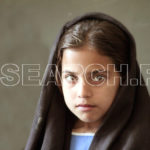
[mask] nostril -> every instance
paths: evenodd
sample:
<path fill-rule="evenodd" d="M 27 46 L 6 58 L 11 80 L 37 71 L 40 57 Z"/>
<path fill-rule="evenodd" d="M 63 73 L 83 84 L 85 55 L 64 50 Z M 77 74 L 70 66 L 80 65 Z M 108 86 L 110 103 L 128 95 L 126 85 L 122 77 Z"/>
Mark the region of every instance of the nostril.
<path fill-rule="evenodd" d="M 91 97 L 92 93 L 91 89 L 87 88 L 79 88 L 78 91 L 78 97 L 82 98 L 86 98 Z"/>
<path fill-rule="evenodd" d="M 87 84 L 85 80 L 83 79 L 84 80 L 80 80 L 80 82 L 78 84 L 77 89 L 78 93 L 78 97 L 83 98 L 87 98 L 91 96 L 92 95 L 92 91 L 91 87 Z"/>
<path fill-rule="evenodd" d="M 82 98 L 89 98 L 91 96 L 89 95 L 80 95 L 77 97 Z"/>

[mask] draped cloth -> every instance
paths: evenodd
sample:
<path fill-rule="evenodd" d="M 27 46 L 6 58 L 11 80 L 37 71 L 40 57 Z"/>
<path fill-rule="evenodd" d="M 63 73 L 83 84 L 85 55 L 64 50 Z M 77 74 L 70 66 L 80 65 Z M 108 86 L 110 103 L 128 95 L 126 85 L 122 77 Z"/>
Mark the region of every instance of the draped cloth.
<path fill-rule="evenodd" d="M 124 82 L 129 81 L 133 83 L 125 86 L 120 86 L 112 105 L 111 106 L 106 115 L 103 122 L 99 127 L 94 137 L 89 150 L 150 150 L 150 98 L 142 76 L 140 72 L 139 66 L 136 57 L 136 48 L 134 39 L 130 32 L 126 28 L 122 23 L 108 15 L 102 13 L 96 12 L 91 13 L 87 13 L 72 20 L 67 22 L 62 28 L 59 33 L 51 49 L 50 54 L 48 61 L 48 64 L 56 64 L 56 55 L 58 51 L 58 44 L 62 36 L 67 29 L 73 25 L 83 20 L 88 19 L 95 19 L 107 21 L 114 24 L 123 31 L 126 35 L 129 41 L 130 46 L 128 50 L 129 64 L 128 78 Z M 69 111 L 64 102 L 63 96 L 59 90 L 57 85 L 53 81 L 54 77 L 50 76 L 50 72 L 54 73 L 56 69 L 53 65 L 49 65 L 45 71 L 44 76 L 43 85 L 41 89 L 40 97 L 38 102 L 31 130 L 26 146 L 25 150 L 69 150 L 72 126 L 75 120 L 74 115 Z M 135 82 L 139 80 L 141 84 Z"/>

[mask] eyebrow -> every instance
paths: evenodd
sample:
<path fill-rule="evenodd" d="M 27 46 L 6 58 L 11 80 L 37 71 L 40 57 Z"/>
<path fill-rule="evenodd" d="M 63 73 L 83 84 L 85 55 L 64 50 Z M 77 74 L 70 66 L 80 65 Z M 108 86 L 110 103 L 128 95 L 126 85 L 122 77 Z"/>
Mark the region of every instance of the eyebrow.
<path fill-rule="evenodd" d="M 94 71 L 99 71 L 101 73 L 105 73 L 110 72 L 106 70 L 96 69 L 93 71 L 87 72 L 87 74 L 90 74 L 91 72 L 96 73 L 98 73 Z M 76 72 L 70 71 L 69 70 L 65 70 L 61 72 L 63 73 L 76 74 L 76 75 L 80 73 Z"/>

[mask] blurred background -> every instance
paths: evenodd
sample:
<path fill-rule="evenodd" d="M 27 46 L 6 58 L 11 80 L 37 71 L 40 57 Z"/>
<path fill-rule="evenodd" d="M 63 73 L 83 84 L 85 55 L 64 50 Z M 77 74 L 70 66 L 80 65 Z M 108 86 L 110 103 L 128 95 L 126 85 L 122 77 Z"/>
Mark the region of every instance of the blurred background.
<path fill-rule="evenodd" d="M 55 40 L 58 33 L 63 24 L 74 17 L 87 12 L 99 11 L 100 12 L 106 13 L 121 21 L 129 30 L 133 35 L 135 39 L 137 48 L 137 59 L 140 64 L 150 64 L 150 17 L 149 13 L 150 7 L 150 0 L 76 0 L 5 0 L 1 0 L 0 3 L 0 65 L 1 69 L 0 76 L 2 80 L 3 74 L 2 70 L 4 65 L 11 63 L 15 64 L 19 75 L 26 77 L 26 73 L 22 74 L 22 64 L 39 64 L 40 68 L 36 65 L 35 68 L 40 70 L 39 79 L 43 79 L 42 78 L 47 62 L 52 44 Z M 0 150 L 23 150 L 25 146 L 28 137 L 37 103 L 40 93 L 40 86 L 22 86 L 21 80 L 14 86 L 9 86 L 3 85 L 0 79 L 0 146 Z M 150 92 L 150 83 L 148 88 Z M 146 78 L 145 73 L 144 76 Z"/>

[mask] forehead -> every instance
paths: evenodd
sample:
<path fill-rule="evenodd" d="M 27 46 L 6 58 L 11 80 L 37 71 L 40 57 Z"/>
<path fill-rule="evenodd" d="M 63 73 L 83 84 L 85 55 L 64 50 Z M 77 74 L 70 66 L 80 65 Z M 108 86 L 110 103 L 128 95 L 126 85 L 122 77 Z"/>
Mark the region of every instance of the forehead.
<path fill-rule="evenodd" d="M 91 48 L 87 46 L 85 46 L 81 48 L 71 48 L 65 49 L 63 53 L 62 64 L 62 70 L 66 70 L 66 69 L 71 71 L 74 72 L 83 71 L 81 70 L 89 69 L 86 71 L 90 71 L 94 69 L 106 70 L 108 65 L 113 63 L 112 59 L 110 57 L 102 55 L 97 51 L 96 50 Z"/>

